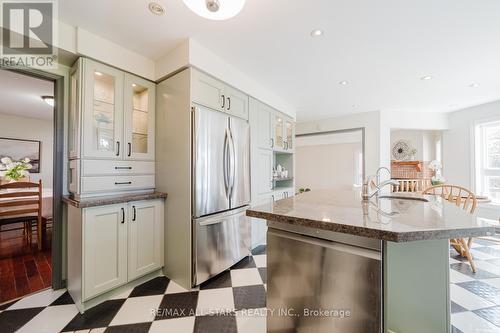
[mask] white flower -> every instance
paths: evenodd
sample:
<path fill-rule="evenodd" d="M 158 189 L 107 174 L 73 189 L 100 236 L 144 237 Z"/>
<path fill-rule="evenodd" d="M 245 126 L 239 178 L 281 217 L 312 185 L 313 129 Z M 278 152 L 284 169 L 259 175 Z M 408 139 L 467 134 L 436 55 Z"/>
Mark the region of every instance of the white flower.
<path fill-rule="evenodd" d="M 8 157 L 4 157 L 0 159 L 0 161 L 4 164 L 11 164 L 12 162 L 12 160 Z"/>
<path fill-rule="evenodd" d="M 26 159 L 25 157 L 22 161 L 25 163 L 29 163 L 31 160 L 30 159 L 26 157 Z"/>
<path fill-rule="evenodd" d="M 32 169 L 33 168 L 32 164 L 26 163 L 26 165 L 25 165 L 27 169 Z"/>

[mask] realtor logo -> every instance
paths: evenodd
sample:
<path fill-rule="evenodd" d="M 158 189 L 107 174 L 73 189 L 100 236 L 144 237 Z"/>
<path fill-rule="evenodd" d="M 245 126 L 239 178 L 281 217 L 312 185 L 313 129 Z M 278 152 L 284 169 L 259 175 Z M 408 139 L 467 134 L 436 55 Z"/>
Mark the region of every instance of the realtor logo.
<path fill-rule="evenodd" d="M 10 67 L 20 67 L 53 68 L 57 67 L 55 41 L 57 37 L 57 5 L 56 0 L 33 0 L 29 1 L 13 0 L 0 0 L 2 36 L 1 59 L 1 64 Z"/>

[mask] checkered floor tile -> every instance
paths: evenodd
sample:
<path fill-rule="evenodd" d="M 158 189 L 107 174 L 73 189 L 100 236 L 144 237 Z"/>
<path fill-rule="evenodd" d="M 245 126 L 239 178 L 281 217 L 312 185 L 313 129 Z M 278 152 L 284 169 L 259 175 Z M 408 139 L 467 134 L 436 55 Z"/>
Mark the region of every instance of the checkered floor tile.
<path fill-rule="evenodd" d="M 466 258 L 460 257 L 454 250 L 450 250 L 450 276 L 451 284 L 450 288 L 451 304 L 451 320 L 453 327 L 452 333 L 500 333 L 500 238 L 497 242 L 481 239 L 476 239 L 473 244 L 471 249 L 477 268 L 477 273 L 472 273 L 470 266 Z"/>
<path fill-rule="evenodd" d="M 266 331 L 265 309 L 266 305 L 266 249 L 264 245 L 252 250 L 252 255 L 244 259 L 229 270 L 192 290 L 186 290 L 163 276 L 147 282 L 89 310 L 83 315 L 79 314 L 69 294 L 63 290 L 58 291 L 48 290 L 32 295 L 11 303 L 0 306 L 0 332 L 34 332 L 38 333 L 67 332 L 117 332 L 121 333 L 162 332 L 190 333 L 195 332 L 220 332 L 257 333 Z M 451 307 L 452 333 L 500 333 L 500 242 L 493 242 L 480 239 L 475 241 L 472 252 L 479 272 L 473 274 L 467 261 L 459 256 L 451 249 L 450 253 Z"/>
<path fill-rule="evenodd" d="M 87 311 L 83 315 L 79 313 L 70 296 L 65 290 L 46 290 L 11 303 L 0 306 L 0 333 L 19 332 L 49 333 L 58 332 L 115 332 L 119 333 L 164 332 L 189 333 L 193 332 L 208 333 L 212 332 L 229 333 L 265 332 L 266 282 L 266 249 L 264 245 L 254 249 L 251 256 L 244 259 L 227 271 L 192 290 L 186 290 L 165 277 L 158 277 L 124 293 Z"/>

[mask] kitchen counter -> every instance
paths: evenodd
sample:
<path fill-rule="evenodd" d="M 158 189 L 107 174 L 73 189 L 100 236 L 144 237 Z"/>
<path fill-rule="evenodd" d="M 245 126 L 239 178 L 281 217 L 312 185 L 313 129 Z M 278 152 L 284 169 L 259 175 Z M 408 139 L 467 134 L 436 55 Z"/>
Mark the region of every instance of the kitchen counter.
<path fill-rule="evenodd" d="M 482 219 L 436 196 L 424 196 L 413 193 L 393 193 L 383 194 L 367 203 L 362 202 L 360 191 L 346 191 L 315 190 L 297 196 L 247 210 L 247 216 L 267 220 L 267 308 L 271 310 L 295 309 L 291 316 L 267 316 L 267 332 L 300 331 L 357 333 L 362 332 L 399 333 L 450 332 L 450 277 L 449 272 L 450 238 L 463 238 L 493 234 L 495 229 Z M 304 315 L 312 309 L 324 311 L 316 316 Z M 322 316 L 321 313 L 343 314 L 341 316 Z M 464 269 L 471 269 L 464 261 Z"/>
<path fill-rule="evenodd" d="M 300 226 L 348 234 L 387 241 L 398 242 L 483 236 L 495 234 L 494 228 L 475 215 L 468 214 L 458 207 L 436 196 L 424 196 L 412 193 L 404 194 L 400 193 L 390 194 L 398 197 L 403 196 L 417 200 L 406 200 L 390 198 L 382 198 L 378 200 L 378 209 L 376 199 L 372 199 L 372 204 L 368 205 L 361 202 L 361 191 L 348 191 L 314 190 L 294 197 L 278 201 L 271 205 L 253 207 L 247 211 L 247 216 L 259 218 L 281 224 L 285 230 L 287 225 Z"/>
<path fill-rule="evenodd" d="M 69 196 L 64 196 L 62 201 L 68 204 L 77 208 L 85 208 L 99 206 L 109 205 L 113 204 L 124 203 L 134 201 L 149 200 L 163 198 L 167 198 L 167 193 L 161 192 L 149 192 L 151 193 L 129 194 L 108 196 L 92 197 L 87 198 L 78 200 Z"/>

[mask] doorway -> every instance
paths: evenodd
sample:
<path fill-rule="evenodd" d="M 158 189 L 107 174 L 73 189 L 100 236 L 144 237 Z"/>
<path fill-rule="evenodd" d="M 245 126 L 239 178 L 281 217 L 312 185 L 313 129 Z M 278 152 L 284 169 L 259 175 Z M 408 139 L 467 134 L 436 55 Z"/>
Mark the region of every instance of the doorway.
<path fill-rule="evenodd" d="M 296 185 L 299 192 L 303 191 L 319 189 L 350 190 L 361 187 L 364 177 L 364 128 L 356 128 L 351 129 L 296 135 Z"/>
<path fill-rule="evenodd" d="M 62 237 L 61 220 L 62 214 L 60 201 L 62 192 L 62 138 L 62 91 L 64 85 L 62 77 L 41 72 L 0 69 L 0 134 L 0 304 L 50 287 L 62 288 L 61 241 Z"/>

